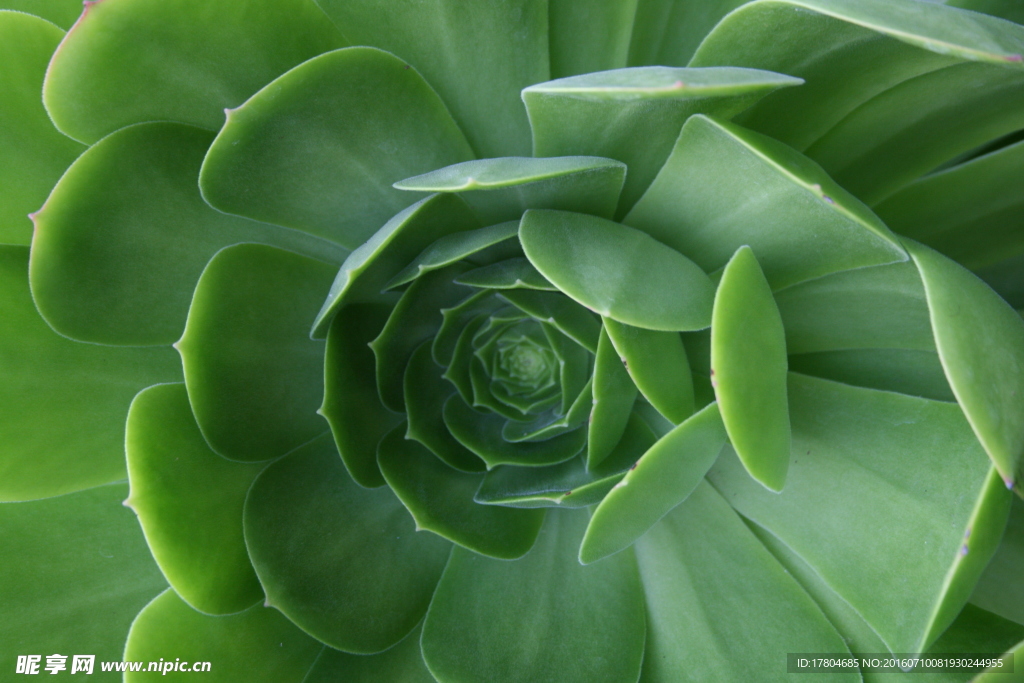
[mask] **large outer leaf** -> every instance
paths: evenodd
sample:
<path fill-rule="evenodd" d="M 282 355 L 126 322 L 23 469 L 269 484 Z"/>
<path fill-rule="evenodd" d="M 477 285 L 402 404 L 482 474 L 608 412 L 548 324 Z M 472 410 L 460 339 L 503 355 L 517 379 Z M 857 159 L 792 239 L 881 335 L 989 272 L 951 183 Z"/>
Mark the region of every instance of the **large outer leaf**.
<path fill-rule="evenodd" d="M 181 380 L 180 364 L 169 347 L 149 348 L 119 348 L 75 343 L 54 333 L 39 316 L 31 297 L 27 281 L 29 249 L 17 246 L 0 246 L 0 435 L 0 500 L 24 500 L 56 495 L 124 479 L 126 475 L 124 457 L 124 419 L 133 396 L 149 384 Z"/>
<path fill-rule="evenodd" d="M 373 45 L 393 53 L 420 71 L 445 101 L 480 157 L 524 155 L 529 153 L 529 127 L 517 96 L 522 88 L 548 79 L 547 3 L 540 0 L 493 0 L 483 3 L 468 3 L 452 0 L 365 0 L 358 2 L 343 0 L 316 0 L 353 44 Z"/>
<path fill-rule="evenodd" d="M 0 504 L 0 543 L 6 560 L 0 564 L 0 599 L 5 617 L 0 621 L 0 667 L 6 677 L 14 674 L 17 654 L 95 654 L 97 661 L 120 661 L 126 636 L 136 614 L 166 583 L 153 561 L 131 512 L 120 505 L 128 490 L 124 484 L 113 484 L 39 501 Z M 120 676 L 102 675 L 97 664 L 95 675 L 98 680 L 120 680 Z"/>
<path fill-rule="evenodd" d="M 443 166 L 473 158 L 471 150 L 440 99 L 418 73 L 395 56 L 373 48 L 351 48 L 331 52 L 304 63 L 267 85 L 239 108 L 232 110 L 205 160 L 200 178 L 203 195 L 217 209 L 303 230 L 353 249 L 364 243 L 389 217 L 412 203 L 415 198 L 390 187 L 396 181 Z"/>
<path fill-rule="evenodd" d="M 154 3 L 144 0 L 120 0 L 116 2 L 90 2 L 62 44 L 48 70 L 44 93 L 45 105 L 59 128 L 74 138 L 90 143 L 121 127 L 137 122 L 171 120 L 216 130 L 223 121 L 222 109 L 239 105 L 257 89 L 290 68 L 318 54 L 345 45 L 341 36 L 321 12 L 305 0 L 258 0 L 242 3 L 208 2 L 204 0 L 170 0 Z"/>
<path fill-rule="evenodd" d="M 34 297 L 43 315 L 56 330 L 72 338 L 93 343 L 136 345 L 171 344 L 182 334 L 194 286 L 208 261 L 220 248 L 240 242 L 258 242 L 272 244 L 331 262 L 340 262 L 345 252 L 338 246 L 304 233 L 226 215 L 207 206 L 197 190 L 196 178 L 213 134 L 195 127 L 169 123 L 151 123 L 132 126 L 112 134 L 90 148 L 68 170 L 35 217 L 36 230 L 31 259 L 31 279 Z"/>
<path fill-rule="evenodd" d="M 1008 619 L 1024 625 L 1024 583 L 1019 579 L 1024 573 L 1024 502 L 1019 498 L 1015 498 L 1011 510 L 1010 518 L 998 550 L 979 581 L 971 598 L 971 602 Z"/>
<path fill-rule="evenodd" d="M 810 597 L 753 536 L 722 496 L 703 481 L 688 499 L 639 540 L 635 547 L 647 599 L 648 635 L 642 680 L 646 683 L 675 683 L 682 681 L 790 680 L 784 674 L 784 652 L 848 652 L 845 644 Z M 857 681 L 858 675 L 830 677 L 837 681 Z"/>
<path fill-rule="evenodd" d="M 558 78 L 626 66 L 637 0 L 599 0 L 595 2 L 581 3 L 574 0 L 548 0 L 549 12 L 548 19 L 551 77 Z"/>
<path fill-rule="evenodd" d="M 752 481 L 728 449 L 709 474 L 709 479 L 739 512 L 769 530 L 802 558 L 869 623 L 893 652 L 922 652 L 946 628 L 967 599 L 975 581 L 994 552 L 1009 510 L 1010 496 L 989 463 L 958 406 L 829 382 L 790 374 L 789 390 L 794 452 L 785 491 L 775 495 Z M 877 599 L 883 588 L 887 599 Z"/>
<path fill-rule="evenodd" d="M 639 673 L 645 633 L 641 587 L 634 557 L 628 552 L 586 568 L 577 563 L 575 549 L 587 521 L 583 511 L 550 511 L 534 549 L 521 560 L 505 563 L 455 548 L 427 614 L 422 641 L 424 658 L 433 675 L 442 683 L 466 682 L 509 683 L 528 680 L 537 683 L 634 683 Z"/>
<path fill-rule="evenodd" d="M 82 3 L 77 0 L 0 0 L 0 7 L 27 13 L 40 17 L 66 30 L 70 28 L 82 13 Z"/>
<path fill-rule="evenodd" d="M 42 105 L 39 95 L 47 64 L 51 55 L 63 36 L 63 32 L 46 21 L 18 12 L 2 11 L 0 15 L 0 62 L 4 65 L 0 75 L 0 163 L 0 243 L 28 245 L 31 239 L 32 227 L 25 215 L 39 208 L 50 189 L 70 162 L 84 149 L 81 145 L 59 133 L 53 126 Z"/>

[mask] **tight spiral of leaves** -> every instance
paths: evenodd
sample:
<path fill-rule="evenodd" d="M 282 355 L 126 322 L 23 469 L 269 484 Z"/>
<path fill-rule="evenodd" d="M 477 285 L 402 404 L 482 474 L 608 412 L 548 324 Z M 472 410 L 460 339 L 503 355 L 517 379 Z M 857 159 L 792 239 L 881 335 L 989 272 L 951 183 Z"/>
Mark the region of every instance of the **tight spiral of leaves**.
<path fill-rule="evenodd" d="M 465 4 L 448 0 L 99 0 L 91 3 L 0 0 L 0 454 L 0 544 L 4 546 L 1 668 L 25 652 L 91 653 L 104 660 L 212 662 L 204 681 L 637 682 L 780 680 L 786 676 L 786 653 L 1020 653 L 1024 636 L 1024 320 L 1024 219 L 1024 26 L 1013 0 L 498 0 Z M 828 679 L 884 681 L 904 674 L 849 670 Z"/>

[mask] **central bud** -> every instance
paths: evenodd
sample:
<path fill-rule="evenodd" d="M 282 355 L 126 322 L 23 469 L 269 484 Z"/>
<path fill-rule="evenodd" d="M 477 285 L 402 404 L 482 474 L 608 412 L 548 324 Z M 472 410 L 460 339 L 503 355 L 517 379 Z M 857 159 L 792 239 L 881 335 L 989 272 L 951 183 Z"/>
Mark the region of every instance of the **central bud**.
<path fill-rule="evenodd" d="M 557 360 L 549 347 L 530 334 L 533 331 L 543 339 L 543 331 L 537 323 L 510 330 L 501 336 L 498 342 L 498 350 L 492 370 L 492 377 L 506 382 L 511 393 L 520 394 L 554 385 L 557 378 Z M 524 327 L 531 328 L 524 331 Z"/>

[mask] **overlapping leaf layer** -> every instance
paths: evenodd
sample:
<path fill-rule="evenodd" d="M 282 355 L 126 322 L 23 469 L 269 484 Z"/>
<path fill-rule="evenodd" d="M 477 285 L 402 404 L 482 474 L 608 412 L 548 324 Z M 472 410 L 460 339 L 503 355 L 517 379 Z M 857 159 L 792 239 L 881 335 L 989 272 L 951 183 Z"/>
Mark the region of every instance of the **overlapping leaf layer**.
<path fill-rule="evenodd" d="M 18 653 L 91 649 L 104 659 L 211 661 L 205 681 L 669 682 L 783 680 L 786 653 L 1019 652 L 1024 635 L 1024 322 L 1014 307 L 1024 306 L 1024 153 L 1024 19 L 1012 1 L 838 0 L 497 0 L 493 2 L 346 0 L 105 0 L 85 3 L 0 0 L 0 497 L 0 537 L 11 558 L 0 570 L 5 671 Z M 901 681 L 904 673 L 835 672 L 834 680 Z"/>

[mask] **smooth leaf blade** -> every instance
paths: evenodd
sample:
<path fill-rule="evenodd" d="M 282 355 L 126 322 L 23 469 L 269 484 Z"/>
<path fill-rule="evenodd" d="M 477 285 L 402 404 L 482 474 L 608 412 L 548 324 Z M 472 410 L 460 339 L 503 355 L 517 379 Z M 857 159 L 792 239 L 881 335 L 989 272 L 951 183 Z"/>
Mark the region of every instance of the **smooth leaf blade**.
<path fill-rule="evenodd" d="M 594 510 L 579 552 L 580 562 L 589 564 L 614 554 L 630 546 L 673 509 L 682 502 L 702 483 L 704 476 L 714 463 L 726 442 L 726 434 L 718 404 L 712 403 L 674 429 L 651 446 Z"/>
<path fill-rule="evenodd" d="M 957 264 L 926 247 L 908 241 L 907 246 L 921 274 L 928 300 L 936 346 L 951 387 L 972 428 L 1002 476 L 1007 487 L 1020 491 L 1024 453 L 1024 321 L 983 282 Z"/>
<path fill-rule="evenodd" d="M 403 178 L 474 157 L 470 148 L 442 102 L 422 77 L 394 55 L 372 48 L 357 47 L 333 51 L 304 63 L 267 85 L 238 108 L 231 111 L 207 155 L 200 177 L 200 187 L 208 203 L 223 211 L 302 230 L 352 249 L 362 244 L 393 215 L 413 203 L 416 197 L 392 189 L 391 184 Z"/>
<path fill-rule="evenodd" d="M 750 475 L 772 491 L 782 491 L 790 461 L 791 435 L 787 394 L 787 355 L 783 323 L 768 284 L 753 252 L 749 247 L 741 247 L 726 266 L 716 295 L 711 330 L 711 365 L 712 383 L 729 439 Z"/>
<path fill-rule="evenodd" d="M 680 424 L 695 411 L 693 382 L 686 350 L 678 333 L 655 331 L 623 324 L 609 318 L 604 318 L 604 327 L 627 372 L 643 396 L 663 415 L 674 424 Z"/>
<path fill-rule="evenodd" d="M 624 433 L 638 390 L 619 358 L 606 330 L 603 328 L 596 355 L 593 377 L 593 400 L 588 427 L 588 468 L 594 468 L 612 452 Z"/>
<path fill-rule="evenodd" d="M 689 259 L 640 231 L 600 218 L 556 211 L 528 211 L 520 224 L 520 236 L 527 258 L 550 281 L 574 300 L 603 316 L 628 324 L 649 329 L 671 331 L 703 329 L 709 325 L 714 287 L 705 273 Z"/>

